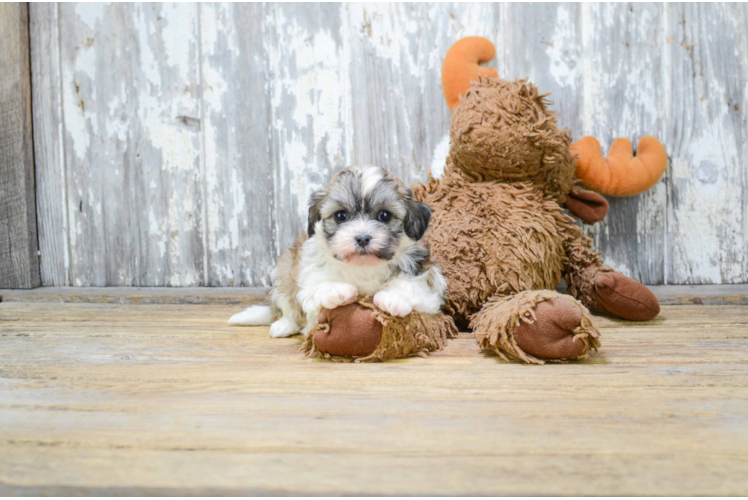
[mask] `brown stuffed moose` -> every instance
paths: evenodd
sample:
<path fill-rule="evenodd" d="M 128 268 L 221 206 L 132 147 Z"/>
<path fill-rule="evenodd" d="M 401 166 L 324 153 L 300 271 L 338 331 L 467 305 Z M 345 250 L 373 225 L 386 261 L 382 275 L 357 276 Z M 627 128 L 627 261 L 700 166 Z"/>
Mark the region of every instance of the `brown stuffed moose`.
<path fill-rule="evenodd" d="M 392 318 L 365 300 L 331 311 L 322 311 L 317 327 L 304 341 L 303 350 L 309 355 L 319 354 L 333 359 L 383 360 L 440 350 L 457 331 L 453 322 L 472 329 L 481 348 L 495 352 L 503 359 L 531 363 L 585 358 L 591 348 L 599 348 L 599 336 L 587 307 L 598 307 L 624 319 L 640 321 L 652 319 L 659 313 L 659 302 L 645 286 L 607 267 L 573 218 L 564 212 L 564 206 L 588 223 L 600 220 L 609 209 L 603 196 L 579 188 L 578 182 L 607 195 L 632 195 L 650 188 L 666 170 L 667 158 L 663 145 L 650 136 L 639 141 L 635 157 L 628 139 L 616 139 L 607 158 L 602 158 L 599 143 L 593 138 L 585 138 L 572 145 L 570 132 L 560 128 L 545 96 L 529 81 L 502 81 L 493 69 L 478 66 L 494 57 L 494 47 L 486 38 L 472 37 L 455 42 L 445 58 L 441 79 L 446 100 L 453 112 L 450 129 L 451 145 L 444 176 L 414 187 L 414 197 L 432 207 L 431 224 L 423 239 L 448 282 L 444 316 L 412 313 L 406 318 Z M 568 285 L 568 295 L 555 292 L 563 277 Z"/>

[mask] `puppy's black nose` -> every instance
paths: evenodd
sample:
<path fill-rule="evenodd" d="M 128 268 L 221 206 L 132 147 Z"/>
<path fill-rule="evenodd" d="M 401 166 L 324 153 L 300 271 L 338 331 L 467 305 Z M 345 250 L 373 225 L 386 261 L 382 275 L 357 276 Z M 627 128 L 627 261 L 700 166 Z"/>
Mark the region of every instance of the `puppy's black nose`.
<path fill-rule="evenodd" d="M 359 235 L 355 237 L 355 240 L 358 246 L 364 248 L 368 245 L 371 240 L 371 236 L 367 235 Z"/>

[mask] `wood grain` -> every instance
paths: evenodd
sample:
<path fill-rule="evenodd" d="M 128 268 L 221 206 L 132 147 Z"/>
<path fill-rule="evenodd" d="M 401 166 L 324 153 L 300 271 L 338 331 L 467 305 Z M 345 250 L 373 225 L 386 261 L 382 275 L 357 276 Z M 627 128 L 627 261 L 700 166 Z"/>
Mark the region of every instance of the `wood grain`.
<path fill-rule="evenodd" d="M 66 166 L 69 222 L 70 283 L 77 286 L 127 285 L 136 286 L 175 286 L 205 283 L 203 266 L 202 181 L 200 166 L 200 129 L 197 7 L 189 4 L 60 4 L 59 9 Z"/>
<path fill-rule="evenodd" d="M 274 239 L 277 221 L 273 214 L 274 172 L 271 156 L 270 100 L 268 95 L 267 58 L 263 43 L 264 7 L 260 4 L 216 4 L 199 5 L 201 29 L 200 37 L 202 92 L 206 206 L 206 226 L 207 284 L 214 286 L 244 286 L 256 284 L 269 285 L 269 273 L 277 255 Z"/>
<path fill-rule="evenodd" d="M 40 285 L 39 270 L 32 133 L 30 62 L 29 55 L 28 8 L 26 3 L 11 2 L 0 4 L 0 287 L 11 288 L 32 288 Z"/>
<path fill-rule="evenodd" d="M 748 218 L 746 165 L 748 161 L 746 106 L 746 83 L 748 76 L 748 48 L 743 4 L 667 4 L 665 9 L 668 37 L 665 54 L 664 87 L 679 89 L 666 97 L 666 140 L 671 158 L 668 215 L 668 283 L 738 283 L 746 281 L 746 254 Z"/>
<path fill-rule="evenodd" d="M 41 263 L 40 270 L 42 283 L 47 286 L 66 286 L 70 284 L 69 277 L 70 258 L 68 243 L 69 228 L 68 221 L 66 176 L 64 160 L 64 143 L 63 138 L 64 124 L 61 101 L 61 79 L 59 39 L 59 11 L 57 3 L 30 3 L 29 7 L 30 25 L 30 48 L 32 83 L 33 134 L 37 198 L 38 237 Z"/>
<path fill-rule="evenodd" d="M 748 341 L 745 306 L 666 306 L 657 320 L 637 324 L 597 315 L 604 347 L 586 362 L 540 366 L 510 365 L 479 351 L 471 334 L 462 334 L 442 352 L 430 357 L 372 365 L 338 364 L 301 358 L 298 339 L 270 339 L 266 327 L 228 328 L 224 323 L 237 306 L 1 303 L 0 308 L 0 478 L 0 493 L 240 494 L 639 495 L 748 495 L 748 370 L 745 363 Z"/>
<path fill-rule="evenodd" d="M 575 138 L 593 133 L 607 149 L 613 137 L 659 136 L 672 159 L 667 174 L 651 191 L 632 198 L 611 200 L 609 219 L 587 230 L 609 265 L 647 284 L 740 283 L 748 281 L 748 235 L 746 115 L 748 74 L 745 5 L 588 4 L 277 4 L 219 5 L 149 6 L 82 5 L 32 7 L 32 48 L 41 48 L 33 74 L 43 85 L 35 88 L 38 178 L 44 203 L 40 203 L 42 275 L 44 285 L 103 286 L 266 286 L 274 260 L 305 227 L 307 197 L 347 164 L 373 162 L 388 167 L 409 182 L 426 181 L 428 169 L 439 165 L 447 151 L 450 114 L 440 92 L 441 61 L 450 45 L 463 36 L 486 35 L 498 48 L 493 65 L 505 79 L 529 77 L 552 98 L 561 125 L 571 129 Z"/>

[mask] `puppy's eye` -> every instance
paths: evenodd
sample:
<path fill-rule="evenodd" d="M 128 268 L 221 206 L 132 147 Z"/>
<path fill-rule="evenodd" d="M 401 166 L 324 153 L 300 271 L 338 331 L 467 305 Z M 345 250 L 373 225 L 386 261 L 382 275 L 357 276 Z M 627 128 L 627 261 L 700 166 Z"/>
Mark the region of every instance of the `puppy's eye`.
<path fill-rule="evenodd" d="M 344 211 L 339 211 L 334 214 L 335 221 L 339 223 L 345 222 L 349 219 L 349 215 Z"/>
<path fill-rule="evenodd" d="M 379 212 L 378 216 L 378 220 L 384 223 L 386 223 L 390 221 L 392 217 L 391 213 L 385 210 L 383 210 Z"/>

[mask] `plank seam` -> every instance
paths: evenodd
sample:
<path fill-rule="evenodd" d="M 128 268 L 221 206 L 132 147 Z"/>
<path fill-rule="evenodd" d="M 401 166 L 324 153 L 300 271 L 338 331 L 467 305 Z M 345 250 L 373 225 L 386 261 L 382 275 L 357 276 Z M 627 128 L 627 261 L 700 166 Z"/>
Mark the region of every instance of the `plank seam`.
<path fill-rule="evenodd" d="M 57 28 L 57 37 L 58 41 L 57 54 L 59 73 L 59 84 L 60 126 L 58 127 L 60 159 L 61 163 L 62 183 L 62 195 L 63 205 L 62 209 L 63 225 L 63 229 L 65 236 L 64 255 L 65 277 L 65 282 L 66 286 L 71 286 L 71 270 L 70 227 L 68 209 L 69 199 L 69 195 L 67 187 L 67 161 L 65 149 L 65 116 L 63 92 L 62 51 L 61 23 L 59 9 L 59 3 L 55 3 L 55 12 Z"/>
<path fill-rule="evenodd" d="M 34 193 L 34 202 L 33 207 L 34 211 L 33 218 L 37 225 L 37 228 L 34 235 L 36 246 L 36 266 L 38 275 L 37 286 L 41 286 L 41 249 L 39 237 L 39 213 L 37 197 L 36 166 L 36 156 L 34 148 L 34 133 L 33 118 L 34 110 L 33 87 L 31 52 L 31 17 L 29 5 L 27 1 L 21 8 L 26 9 L 26 22 L 27 48 L 25 56 L 27 60 L 28 64 L 29 96 L 30 124 L 31 145 L 30 152 L 32 161 L 31 162 L 33 171 L 30 179 L 33 184 L 32 188 Z"/>
<path fill-rule="evenodd" d="M 210 285 L 209 271 L 210 267 L 209 262 L 209 253 L 208 201 L 207 173 L 205 147 L 205 131 L 204 90 L 202 28 L 201 13 L 200 3 L 196 3 L 197 17 L 198 54 L 199 92 L 198 101 L 200 121 L 200 162 L 201 187 L 202 199 L 202 237 L 203 249 L 202 253 L 203 257 L 203 278 L 202 282 L 205 287 Z"/>
<path fill-rule="evenodd" d="M 668 162 L 667 169 L 665 173 L 665 196 L 664 223 L 665 225 L 663 247 L 663 285 L 669 285 L 669 244 L 670 218 L 669 216 L 671 200 L 671 184 L 672 182 L 670 154 L 668 154 Z M 661 120 L 661 139 L 665 140 L 667 130 L 666 129 L 667 114 L 664 108 L 664 99 L 658 103 Z M 661 48 L 660 69 L 663 75 L 667 74 L 666 59 L 668 53 L 666 43 L 662 42 Z M 662 12 L 661 19 L 663 36 L 667 38 L 667 11 L 665 3 L 661 3 Z"/>

